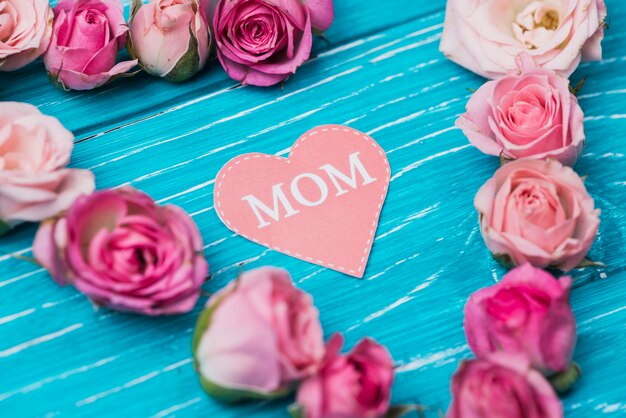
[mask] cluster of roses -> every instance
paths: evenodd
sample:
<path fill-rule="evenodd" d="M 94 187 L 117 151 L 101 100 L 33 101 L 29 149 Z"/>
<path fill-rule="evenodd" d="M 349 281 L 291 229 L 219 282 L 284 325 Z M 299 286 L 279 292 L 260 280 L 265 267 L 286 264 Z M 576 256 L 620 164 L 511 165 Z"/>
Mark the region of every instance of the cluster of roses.
<path fill-rule="evenodd" d="M 192 218 L 177 206 L 158 206 L 148 195 L 129 187 L 94 192 L 94 177 L 90 171 L 66 168 L 73 146 L 73 135 L 54 118 L 43 115 L 30 104 L 0 102 L 0 225 L 3 233 L 22 221 L 41 222 L 33 247 L 35 258 L 60 285 L 72 285 L 87 296 L 94 305 L 121 311 L 153 316 L 187 313 L 195 307 L 208 273 L 202 238 Z M 325 347 L 318 313 L 309 295 L 296 288 L 287 272 L 276 268 L 264 268 L 245 273 L 211 298 L 199 319 L 193 342 L 195 362 L 204 390 L 220 400 L 268 399 L 288 395 L 299 382 L 297 401 L 291 411 L 296 418 L 359 417 L 379 417 L 388 410 L 394 373 L 393 361 L 385 348 L 371 339 L 364 339 L 349 354 L 341 354 L 342 336 L 333 336 Z"/>
<path fill-rule="evenodd" d="M 465 311 L 465 328 L 468 342 L 477 359 L 463 363 L 452 381 L 453 402 L 448 413 L 449 418 L 525 417 L 562 418 L 563 408 L 548 379 L 558 391 L 566 390 L 578 376 L 579 370 L 571 361 L 576 338 L 576 324 L 569 302 L 571 278 L 556 279 L 542 268 L 555 268 L 566 272 L 591 263 L 587 256 L 598 232 L 600 215 L 582 180 L 571 167 L 577 162 L 585 144 L 584 115 L 568 78 L 582 60 L 599 60 L 607 10 L 603 0 L 535 1 L 525 3 L 448 0 L 441 49 L 451 60 L 485 77 L 493 78 L 474 93 L 457 124 L 473 145 L 486 154 L 500 156 L 502 166 L 476 195 L 474 204 L 480 215 L 480 229 L 486 244 L 496 259 L 508 267 L 521 266 L 509 272 L 498 285 L 472 294 Z M 513 16 L 511 26 L 502 25 L 502 16 Z"/>
<path fill-rule="evenodd" d="M 125 22 L 121 0 L 59 0 L 53 11 L 48 0 L 5 0 L 0 5 L 0 71 L 15 71 L 43 55 L 45 65 L 51 79 L 62 89 L 86 90 L 99 87 L 120 76 L 132 75 L 131 70 L 138 65 L 148 73 L 176 82 L 187 80 L 203 68 L 209 56 L 213 37 L 221 64 L 230 76 L 244 84 L 270 86 L 283 81 L 296 71 L 310 56 L 314 31 L 321 33 L 329 28 L 334 19 L 333 0 L 312 1 L 286 0 L 152 0 L 145 6 L 141 0 L 133 0 L 130 21 Z M 118 62 L 117 57 L 126 44 L 131 60 Z"/>

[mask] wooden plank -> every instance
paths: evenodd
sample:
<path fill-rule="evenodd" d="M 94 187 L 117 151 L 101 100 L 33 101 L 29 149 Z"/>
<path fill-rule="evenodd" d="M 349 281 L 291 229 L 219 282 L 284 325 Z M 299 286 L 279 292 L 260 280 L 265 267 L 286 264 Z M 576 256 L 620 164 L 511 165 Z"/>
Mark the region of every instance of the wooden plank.
<path fill-rule="evenodd" d="M 497 167 L 497 162 L 475 151 L 452 125 L 470 93 L 465 89 L 480 86 L 481 79 L 446 61 L 436 50 L 443 14 L 433 13 L 326 50 L 318 59 L 306 65 L 281 94 L 279 89 L 202 90 L 157 106 L 164 114 L 139 122 L 132 110 L 126 112 L 134 122 L 77 144 L 73 165 L 93 168 L 101 188 L 131 183 L 164 202 L 179 204 L 193 215 L 203 234 L 214 279 L 205 289 L 213 292 L 235 276 L 239 261 L 248 261 L 249 268 L 269 264 L 285 266 L 303 288 L 313 294 L 321 311 L 326 334 L 345 330 L 349 346 L 368 334 L 387 344 L 400 366 L 394 397 L 397 402 L 419 401 L 432 405 L 447 405 L 449 379 L 459 360 L 469 356 L 461 327 L 463 303 L 472 291 L 492 283 L 503 274 L 482 244 L 471 202 L 475 192 Z M 75 290 L 58 288 L 46 274 L 23 262 L 0 256 L 0 297 L 9 303 L 0 304 L 0 376 L 11 376 L 0 381 L 0 409 L 9 416 L 28 416 L 60 413 L 71 416 L 108 416 L 118 413 L 121 404 L 129 416 L 165 415 L 238 417 L 243 416 L 277 417 L 284 404 L 251 404 L 228 409 L 203 397 L 189 362 L 191 331 L 200 308 L 182 317 L 153 319 L 94 310 Z M 213 176 L 231 157 L 250 150 L 284 155 L 299 133 L 322 123 L 344 123 L 372 134 L 388 153 L 394 178 L 365 280 L 360 281 L 272 252 L 230 234 L 211 210 Z M 588 145 L 578 168 L 603 211 L 603 225 L 591 256 L 608 264 L 610 269 L 577 271 L 573 301 L 582 332 L 576 358 L 584 366 L 586 378 L 566 402 L 568 417 L 585 417 L 602 412 L 618 414 L 624 410 L 621 376 L 626 372 L 626 363 L 612 354 L 624 351 L 624 243 L 626 147 L 621 139 L 624 126 L 623 103 L 626 59 L 622 55 L 626 6 L 608 1 L 613 14 L 612 28 L 605 43 L 606 62 L 584 65 L 574 78 L 590 75 L 580 100 L 587 113 Z M 0 251 L 29 253 L 34 227 L 25 227 L 0 242 Z M 102 109 L 109 101 L 97 94 L 87 94 L 84 105 Z M 67 113 L 71 102 L 55 108 L 63 119 L 79 118 Z M 166 87 L 162 95 L 176 95 L 177 87 Z M 133 86 L 135 96 L 144 90 Z"/>

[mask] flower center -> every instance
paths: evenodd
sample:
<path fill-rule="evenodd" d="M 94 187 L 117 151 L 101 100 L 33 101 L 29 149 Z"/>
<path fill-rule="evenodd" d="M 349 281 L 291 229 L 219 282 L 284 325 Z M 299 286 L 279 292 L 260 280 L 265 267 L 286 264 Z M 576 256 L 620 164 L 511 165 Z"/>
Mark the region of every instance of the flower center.
<path fill-rule="evenodd" d="M 559 10 L 546 1 L 533 1 L 517 15 L 513 25 L 513 31 L 516 38 L 528 49 L 538 49 L 548 43 L 555 31 L 558 29 L 561 22 L 561 15 Z"/>

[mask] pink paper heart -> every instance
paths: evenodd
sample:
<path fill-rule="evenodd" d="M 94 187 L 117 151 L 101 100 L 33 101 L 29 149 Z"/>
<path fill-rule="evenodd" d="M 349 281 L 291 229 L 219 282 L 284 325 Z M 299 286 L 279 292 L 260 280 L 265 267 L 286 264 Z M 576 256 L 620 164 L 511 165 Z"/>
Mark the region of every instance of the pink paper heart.
<path fill-rule="evenodd" d="M 365 270 L 390 180 L 390 167 L 385 152 L 370 136 L 347 127 L 331 125 L 314 128 L 296 141 L 288 159 L 270 155 L 255 153 L 242 155 L 228 162 L 217 175 L 214 200 L 218 216 L 232 231 L 256 243 L 294 257 L 357 277 L 362 278 Z"/>

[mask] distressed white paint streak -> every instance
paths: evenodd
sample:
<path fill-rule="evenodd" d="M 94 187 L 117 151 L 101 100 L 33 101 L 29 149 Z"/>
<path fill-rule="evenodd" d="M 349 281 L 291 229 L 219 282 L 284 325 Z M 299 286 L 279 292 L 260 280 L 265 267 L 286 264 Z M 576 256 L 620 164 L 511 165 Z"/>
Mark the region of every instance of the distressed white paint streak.
<path fill-rule="evenodd" d="M 392 150 L 387 151 L 387 154 L 391 154 L 402 149 L 408 148 L 421 143 L 429 139 L 436 138 L 441 135 L 442 135 L 451 131 L 455 131 L 459 129 L 455 126 L 450 126 L 450 127 L 434 132 L 428 134 L 421 137 L 408 142 L 396 148 L 390 149 Z"/>
<path fill-rule="evenodd" d="M 401 177 L 408 172 L 412 171 L 419 167 L 425 163 L 447 155 L 458 152 L 468 148 L 472 145 L 468 144 L 463 146 L 457 147 L 444 151 L 435 154 L 425 158 L 417 161 L 403 168 L 393 176 L 392 175 L 391 182 Z"/>
<path fill-rule="evenodd" d="M 316 276 L 322 272 L 326 270 L 327 269 L 321 268 L 323 269 L 319 269 L 308 275 L 296 281 L 299 283 L 301 283 L 310 279 Z"/>
<path fill-rule="evenodd" d="M 586 320 L 580 323 L 580 325 L 587 325 L 598 320 L 615 314 L 622 311 L 626 310 L 626 306 L 622 306 L 624 307 L 621 307 L 594 317 Z"/>
<path fill-rule="evenodd" d="M 454 360 L 460 354 L 468 352 L 470 348 L 466 345 L 454 348 L 451 348 L 438 352 L 414 358 L 407 363 L 396 368 L 396 373 L 401 373 L 418 370 L 425 367 L 449 362 L 449 360 Z"/>
<path fill-rule="evenodd" d="M 419 117 L 424 114 L 427 110 L 422 110 L 406 116 L 401 118 L 385 124 L 379 127 L 367 132 L 368 135 L 372 135 L 385 129 L 405 123 L 413 120 Z"/>
<path fill-rule="evenodd" d="M 202 398 L 200 397 L 196 397 L 187 401 L 170 407 L 159 412 L 152 416 L 152 418 L 163 418 L 169 416 L 174 413 L 187 408 L 200 402 L 201 402 Z"/>
<path fill-rule="evenodd" d="M 5 254 L 1 256 L 0 257 L 0 262 L 7 261 L 5 260 L 15 259 L 15 255 L 21 256 L 32 251 L 32 247 L 29 247 L 18 251 L 14 251 L 9 254 Z"/>
<path fill-rule="evenodd" d="M 21 352 L 29 348 L 55 339 L 63 336 L 67 334 L 83 327 L 84 323 L 78 323 L 53 333 L 38 337 L 29 341 L 22 343 L 10 348 L 0 351 L 0 358 L 5 358 Z"/>
<path fill-rule="evenodd" d="M 400 54 L 420 47 L 426 45 L 436 42 L 441 38 L 441 34 L 436 34 L 425 39 L 396 49 L 385 53 L 369 61 L 370 63 L 375 64 L 380 62 L 394 57 Z"/>
<path fill-rule="evenodd" d="M 153 371 L 130 381 L 124 384 L 96 394 L 88 397 L 76 402 L 76 407 L 81 407 L 85 405 L 91 404 L 99 400 L 129 388 L 133 387 L 150 380 L 160 375 L 177 369 L 192 362 L 192 358 L 188 358 L 165 367 L 160 370 Z"/>
<path fill-rule="evenodd" d="M 366 279 L 367 281 L 371 281 L 377 279 L 377 278 L 382 276 L 392 270 L 396 267 L 420 256 L 420 255 L 421 254 L 417 253 L 407 258 L 396 262 L 382 271 L 374 275 L 373 275 Z"/>
<path fill-rule="evenodd" d="M 108 357 L 91 364 L 67 371 L 61 374 L 43 379 L 23 387 L 17 390 L 1 394 L 0 395 L 0 402 L 4 400 L 19 394 L 25 394 L 37 390 L 46 385 L 53 382 L 66 379 L 66 378 L 92 370 L 112 362 L 118 357 Z"/>
<path fill-rule="evenodd" d="M 23 311 L 6 316 L 0 318 L 0 325 L 5 324 L 11 322 L 15 320 L 31 314 L 37 310 L 35 308 L 31 308 Z"/>

